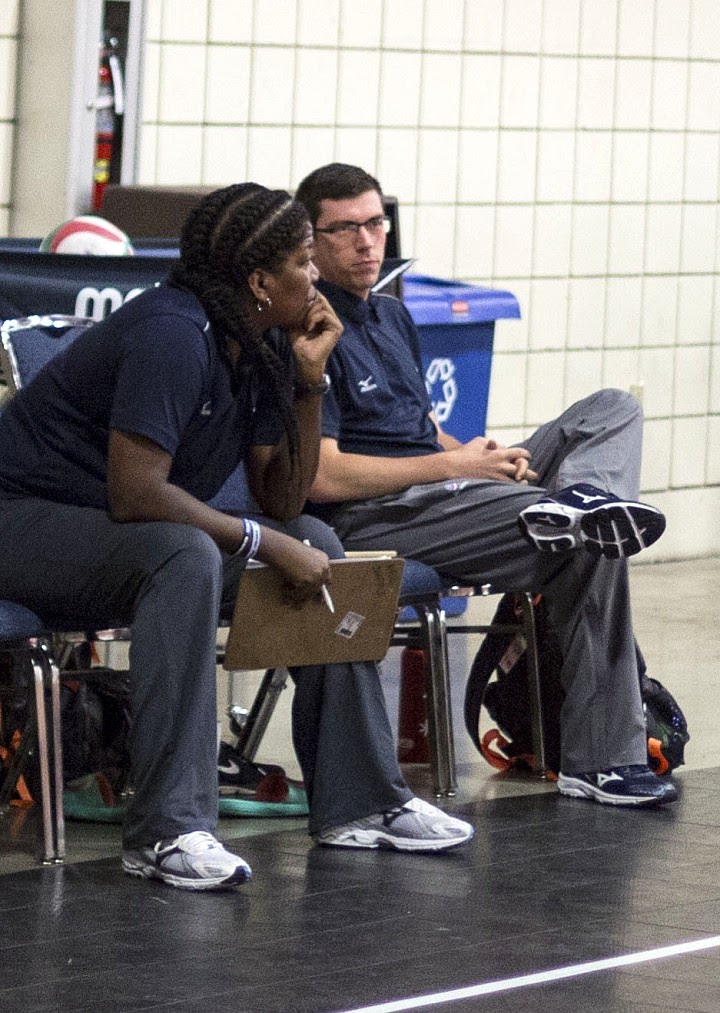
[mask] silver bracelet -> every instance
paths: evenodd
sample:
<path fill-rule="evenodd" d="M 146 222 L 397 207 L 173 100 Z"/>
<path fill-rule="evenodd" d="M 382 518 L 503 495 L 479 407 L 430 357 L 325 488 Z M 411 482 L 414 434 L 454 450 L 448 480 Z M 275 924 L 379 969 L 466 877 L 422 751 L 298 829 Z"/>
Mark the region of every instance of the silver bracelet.
<path fill-rule="evenodd" d="M 243 519 L 244 535 L 243 539 L 239 547 L 232 555 L 244 559 L 248 559 L 254 556 L 259 547 L 261 539 L 260 525 L 256 522 L 248 519 Z"/>

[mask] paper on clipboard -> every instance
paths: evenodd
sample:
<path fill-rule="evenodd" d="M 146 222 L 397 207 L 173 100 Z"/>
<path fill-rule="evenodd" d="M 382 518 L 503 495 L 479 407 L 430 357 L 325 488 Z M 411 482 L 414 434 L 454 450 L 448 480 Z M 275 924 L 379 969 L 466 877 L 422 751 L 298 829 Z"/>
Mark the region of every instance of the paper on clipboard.
<path fill-rule="evenodd" d="M 282 578 L 276 569 L 262 566 L 247 569 L 241 578 L 233 617 L 226 645 L 223 666 L 226 670 L 246 670 L 339 662 L 379 660 L 386 654 L 395 624 L 404 560 L 396 558 L 353 558 L 330 561 L 331 577 L 329 588 L 335 609 L 333 615 L 319 595 L 297 607 L 283 601 Z"/>

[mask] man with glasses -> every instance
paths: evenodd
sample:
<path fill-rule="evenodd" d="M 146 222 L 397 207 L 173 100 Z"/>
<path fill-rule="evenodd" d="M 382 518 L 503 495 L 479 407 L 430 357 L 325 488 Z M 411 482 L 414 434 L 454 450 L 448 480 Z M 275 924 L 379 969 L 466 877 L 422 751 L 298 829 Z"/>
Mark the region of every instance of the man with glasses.
<path fill-rule="evenodd" d="M 657 508 L 638 502 L 642 431 L 642 409 L 630 395 L 618 390 L 603 390 L 573 406 L 516 447 L 506 447 L 480 435 L 463 445 L 438 426 L 425 385 L 416 330 L 406 308 L 395 298 L 371 292 L 380 275 L 388 226 L 379 182 L 361 168 L 334 162 L 312 172 L 299 186 L 295 198 L 307 208 L 315 231 L 314 262 L 322 277 L 318 285 L 344 324 L 343 334 L 328 361 L 329 389 L 324 399 L 320 459 L 311 494 L 315 512 L 333 525 L 347 550 L 392 549 L 435 567 L 442 575 L 463 584 L 490 583 L 495 591 L 530 587 L 543 593 L 564 657 L 560 792 L 605 804 L 635 806 L 671 802 L 677 795 L 671 782 L 657 778 L 647 765 L 647 743 L 631 620 L 626 557 L 653 543 L 664 531 L 665 519 Z"/>

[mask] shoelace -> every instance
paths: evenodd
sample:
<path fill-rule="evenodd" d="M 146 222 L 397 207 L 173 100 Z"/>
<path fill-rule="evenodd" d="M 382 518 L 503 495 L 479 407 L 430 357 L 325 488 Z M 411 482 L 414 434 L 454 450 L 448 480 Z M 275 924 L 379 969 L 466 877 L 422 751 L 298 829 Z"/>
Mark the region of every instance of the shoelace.
<path fill-rule="evenodd" d="M 196 831 L 185 834 L 180 837 L 167 841 L 158 842 L 155 849 L 158 856 L 164 856 L 174 851 L 181 851 L 194 855 L 220 847 L 219 843 L 208 831 Z M 182 837 L 182 845 L 179 843 Z"/>

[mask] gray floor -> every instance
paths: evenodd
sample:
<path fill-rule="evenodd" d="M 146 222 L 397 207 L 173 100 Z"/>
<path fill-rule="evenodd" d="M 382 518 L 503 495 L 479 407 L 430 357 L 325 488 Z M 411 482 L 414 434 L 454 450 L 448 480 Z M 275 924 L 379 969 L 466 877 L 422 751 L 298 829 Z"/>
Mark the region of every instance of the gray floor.
<path fill-rule="evenodd" d="M 720 656 L 720 558 L 711 558 L 673 563 L 632 565 L 632 583 L 635 629 L 647 661 L 649 674 L 660 680 L 675 695 L 687 717 L 692 737 L 686 751 L 686 770 L 720 767 L 718 660 Z M 447 808 L 510 796 L 556 791 L 553 785 L 530 776 L 497 773 L 477 753 L 462 724 L 462 704 L 467 668 L 480 640 L 476 637 L 454 636 L 450 642 L 456 753 L 458 764 L 458 792 Z M 17 810 L 0 816 L 0 875 L 37 866 L 33 814 Z M 69 822 L 68 827 L 68 863 L 119 856 L 120 831 L 118 826 Z M 292 776 L 298 773 L 290 743 L 288 713 L 291 690 L 285 691 L 257 758 L 281 763 Z M 303 828 L 305 819 L 222 819 L 219 832 L 224 841 Z M 400 650 L 392 649 L 383 666 L 383 683 L 393 724 L 397 723 L 400 674 Z M 473 599 L 465 616 L 455 621 L 478 622 L 491 616 L 499 600 L 494 597 L 485 600 Z M 431 788 L 427 767 L 413 765 L 405 768 L 407 777 L 417 792 L 430 798 Z M 228 695 L 227 677 L 220 674 L 219 716 L 223 718 Z M 250 674 L 240 688 L 240 696 L 250 700 L 257 681 Z"/>
<path fill-rule="evenodd" d="M 120 832 L 117 826 L 69 823 L 69 858 L 64 865 L 42 868 L 35 858 L 35 813 L 16 810 L 0 819 L 0 880 L 0 1009 L 20 1013 L 166 1011 L 181 1013 L 376 1013 L 423 1008 L 491 1013 L 716 1013 L 720 1008 L 720 878 L 716 869 L 720 829 L 720 761 L 716 675 L 720 646 L 720 568 L 717 560 L 637 567 L 633 575 L 637 633 L 652 673 L 669 687 L 686 711 L 692 736 L 685 765 L 678 773 L 679 801 L 662 809 L 618 810 L 558 796 L 551 783 L 495 773 L 474 750 L 456 716 L 460 790 L 447 805 L 475 824 L 475 839 L 455 852 L 432 856 L 313 847 L 302 819 L 223 819 L 218 834 L 251 862 L 255 877 L 240 889 L 217 895 L 193 894 L 122 876 L 118 859 Z M 455 712 L 459 716 L 471 637 L 453 637 Z M 270 759 L 289 759 L 285 713 L 280 709 L 265 746 Z M 384 681 L 392 717 L 397 716 L 398 650 L 385 666 Z M 429 793 L 427 767 L 414 765 L 406 770 L 419 795 Z M 474 602 L 468 620 L 495 607 L 492 602 Z"/>

